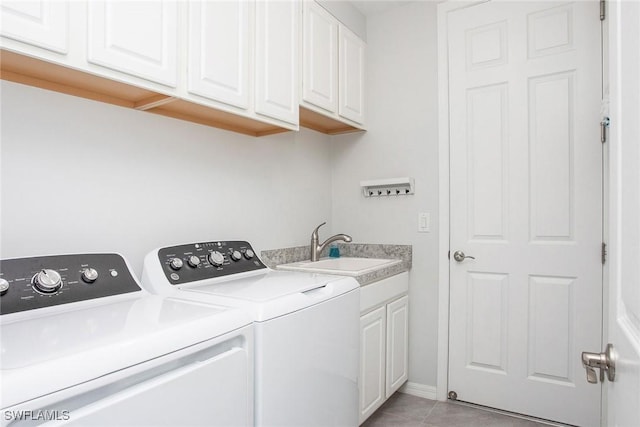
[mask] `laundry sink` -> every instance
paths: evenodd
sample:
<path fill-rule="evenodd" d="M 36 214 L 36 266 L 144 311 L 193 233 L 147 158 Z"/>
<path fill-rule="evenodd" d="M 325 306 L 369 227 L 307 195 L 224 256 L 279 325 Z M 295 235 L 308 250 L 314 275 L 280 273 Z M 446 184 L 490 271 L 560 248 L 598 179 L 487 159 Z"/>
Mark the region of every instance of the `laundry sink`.
<path fill-rule="evenodd" d="M 344 275 L 351 276 L 358 276 L 383 268 L 389 267 L 403 262 L 398 259 L 355 258 L 347 257 L 342 258 L 325 258 L 315 262 L 309 261 L 304 261 L 288 264 L 279 265 L 277 269 L 285 270 Z"/>

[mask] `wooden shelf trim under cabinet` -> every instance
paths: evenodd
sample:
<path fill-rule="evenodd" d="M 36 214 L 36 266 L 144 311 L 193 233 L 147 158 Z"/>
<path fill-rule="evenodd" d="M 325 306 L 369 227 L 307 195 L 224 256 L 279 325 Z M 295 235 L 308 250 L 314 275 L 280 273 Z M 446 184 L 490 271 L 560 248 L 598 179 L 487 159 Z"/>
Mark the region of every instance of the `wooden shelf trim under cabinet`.
<path fill-rule="evenodd" d="M 322 114 L 307 108 L 300 106 L 300 111 L 299 115 L 300 125 L 301 126 L 323 133 L 331 135 L 336 135 L 357 132 L 362 132 L 365 130 L 354 127 L 350 125 L 331 118 Z"/>
<path fill-rule="evenodd" d="M 166 95 L 78 70 L 9 51 L 0 48 L 0 78 L 5 80 L 124 107 L 148 112 L 257 137 L 290 131 L 280 127 Z"/>

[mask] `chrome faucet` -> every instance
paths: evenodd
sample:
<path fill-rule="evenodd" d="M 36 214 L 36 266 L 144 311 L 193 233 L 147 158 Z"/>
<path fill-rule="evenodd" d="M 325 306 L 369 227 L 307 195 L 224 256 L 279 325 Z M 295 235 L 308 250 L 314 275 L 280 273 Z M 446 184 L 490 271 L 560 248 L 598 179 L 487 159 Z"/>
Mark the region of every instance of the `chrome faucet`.
<path fill-rule="evenodd" d="M 311 236 L 311 261 L 318 261 L 320 257 L 320 254 L 325 247 L 332 242 L 340 240 L 348 243 L 352 241 L 352 239 L 349 235 L 343 234 L 338 234 L 330 237 L 321 244 L 319 244 L 319 240 L 318 231 L 320 227 L 326 224 L 326 222 L 324 222 L 316 227 L 313 232 Z"/>

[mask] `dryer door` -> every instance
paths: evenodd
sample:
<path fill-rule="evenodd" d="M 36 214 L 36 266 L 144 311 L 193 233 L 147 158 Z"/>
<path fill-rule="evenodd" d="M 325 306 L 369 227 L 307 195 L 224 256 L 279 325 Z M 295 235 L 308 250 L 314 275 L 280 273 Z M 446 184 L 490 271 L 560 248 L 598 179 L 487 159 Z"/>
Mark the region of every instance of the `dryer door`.
<path fill-rule="evenodd" d="M 153 361 L 127 369 L 70 389 L 3 410 L 2 425 L 22 425 L 21 421 L 28 421 L 27 425 L 40 424 L 50 421 L 47 426 L 63 425 L 68 426 L 175 426 L 179 425 L 202 426 L 249 426 L 253 424 L 253 401 L 251 357 L 245 341 L 235 338 L 194 352 L 192 347 L 187 355 L 182 351 L 160 358 L 163 362 Z"/>

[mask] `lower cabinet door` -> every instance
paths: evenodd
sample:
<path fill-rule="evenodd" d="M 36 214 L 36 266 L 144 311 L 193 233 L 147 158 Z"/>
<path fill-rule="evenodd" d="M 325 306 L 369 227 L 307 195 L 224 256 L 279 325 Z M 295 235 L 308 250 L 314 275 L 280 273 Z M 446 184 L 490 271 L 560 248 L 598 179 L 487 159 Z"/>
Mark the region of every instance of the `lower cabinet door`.
<path fill-rule="evenodd" d="M 360 352 L 361 356 L 359 385 L 360 391 L 359 414 L 359 422 L 362 423 L 386 400 L 385 393 L 385 368 L 386 314 L 385 305 L 373 311 L 360 317 Z"/>
<path fill-rule="evenodd" d="M 386 313 L 387 319 L 387 327 L 386 372 L 386 397 L 388 398 L 404 384 L 408 378 L 408 296 L 405 296 L 388 304 Z"/>

